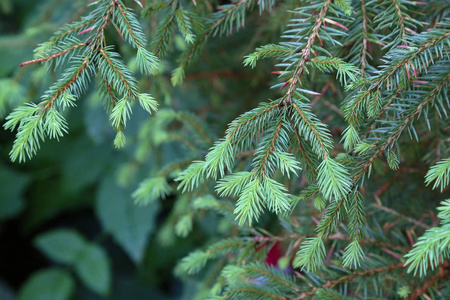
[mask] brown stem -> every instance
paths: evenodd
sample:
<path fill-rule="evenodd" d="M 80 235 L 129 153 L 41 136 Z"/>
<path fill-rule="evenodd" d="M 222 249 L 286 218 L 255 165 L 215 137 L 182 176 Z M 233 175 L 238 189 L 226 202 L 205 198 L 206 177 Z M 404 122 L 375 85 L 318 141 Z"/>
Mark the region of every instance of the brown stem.
<path fill-rule="evenodd" d="M 143 47 L 143 46 L 140 40 L 136 37 L 135 33 L 130 24 L 127 18 L 127 14 L 120 3 L 116 2 L 115 5 L 118 7 L 121 14 L 124 19 L 124 21 L 133 40 L 137 46 L 138 47 Z"/>
<path fill-rule="evenodd" d="M 275 144 L 278 138 L 279 133 L 283 124 L 283 121 L 280 121 L 277 125 L 277 126 L 274 133 L 273 132 L 273 137 L 269 147 L 266 150 L 263 161 L 261 165 L 256 172 L 258 174 L 265 174 L 264 169 L 271 152 L 275 151 Z"/>
<path fill-rule="evenodd" d="M 358 107 L 361 102 L 365 101 L 368 96 L 376 90 L 381 87 L 382 83 L 395 74 L 399 70 L 409 63 L 414 57 L 425 51 L 429 48 L 435 45 L 439 42 L 445 39 L 450 36 L 450 31 L 442 36 L 439 37 L 424 45 L 420 48 L 403 59 L 398 65 L 393 68 L 388 72 L 379 76 L 379 77 L 375 79 L 373 84 L 371 89 L 370 87 L 359 100 L 354 104 L 353 103 L 353 108 Z M 353 115 L 357 121 L 358 118 L 356 111 L 358 110 L 354 109 Z"/>
<path fill-rule="evenodd" d="M 300 115 L 303 120 L 313 132 L 313 133 L 321 147 L 322 151 L 322 154 L 324 159 L 328 157 L 328 151 L 319 133 L 314 126 L 310 121 L 305 115 L 301 109 L 294 103 L 292 103 L 292 105 L 297 113 Z"/>
<path fill-rule="evenodd" d="M 365 5 L 365 0 L 361 0 L 362 17 L 363 23 L 362 22 L 363 28 L 363 46 L 362 50 L 360 64 L 361 62 L 361 75 L 364 76 L 364 72 L 366 68 L 367 52 L 368 35 L 367 34 L 367 15 Z"/>
<path fill-rule="evenodd" d="M 290 300 L 297 300 L 304 299 L 315 294 L 319 289 L 326 288 L 332 288 L 337 285 L 354 279 L 359 277 L 363 277 L 375 274 L 398 269 L 404 268 L 403 264 L 395 264 L 397 265 L 386 266 L 373 269 L 366 270 L 361 272 L 355 272 L 351 275 L 345 276 L 335 280 L 330 280 L 325 284 L 319 287 L 315 287 L 307 292 L 302 292 L 300 296 Z"/>
<path fill-rule="evenodd" d="M 420 287 L 415 289 L 414 293 L 413 293 L 405 300 L 413 300 L 417 299 L 422 295 L 427 292 L 428 289 L 432 287 L 441 280 L 447 278 L 450 274 L 450 265 L 448 261 L 441 265 L 441 266 L 438 273 L 433 276 L 428 280 Z"/>
<path fill-rule="evenodd" d="M 42 107 L 43 109 L 47 110 L 52 107 L 53 104 L 58 98 L 61 95 L 74 84 L 79 77 L 86 68 L 88 64 L 89 60 L 85 59 L 82 64 L 78 69 L 74 76 L 59 90 L 54 94 L 50 100 L 47 100 L 42 103 L 44 103 Z"/>
<path fill-rule="evenodd" d="M 136 96 L 136 94 L 131 87 L 129 83 L 126 79 L 125 75 L 121 72 L 113 62 L 109 56 L 103 48 L 100 48 L 99 51 L 114 71 L 120 78 L 122 82 L 126 87 L 127 85 L 128 92 L 127 92 L 129 96 Z"/>
<path fill-rule="evenodd" d="M 60 52 L 41 58 L 28 61 L 24 62 L 19 65 L 21 67 L 27 65 L 36 63 L 51 60 L 49 59 L 54 59 L 63 55 L 67 53 L 80 47 L 85 46 L 85 43 L 79 43 L 64 50 Z"/>
<path fill-rule="evenodd" d="M 430 229 L 431 227 L 421 222 L 409 217 L 405 216 L 390 208 L 377 204 L 373 204 L 373 206 L 379 209 L 392 214 L 398 217 L 406 220 L 416 225 L 425 229 Z"/>
<path fill-rule="evenodd" d="M 372 164 L 377 157 L 395 140 L 397 139 L 406 127 L 417 115 L 421 113 L 423 108 L 427 105 L 433 100 L 435 95 L 439 94 L 441 90 L 450 80 L 450 73 L 445 79 L 441 81 L 417 107 L 415 111 L 408 116 L 404 121 L 402 125 L 397 129 L 395 133 L 390 136 L 379 148 L 375 153 L 369 160 L 368 162 L 363 165 L 360 169 L 354 176 L 352 181 L 355 184 Z"/>
<path fill-rule="evenodd" d="M 324 4 L 320 13 L 316 20 L 316 23 L 312 30 L 311 34 L 309 35 L 308 40 L 306 46 L 302 50 L 302 58 L 297 66 L 297 70 L 291 80 L 288 91 L 287 91 L 285 100 L 285 104 L 291 100 L 294 93 L 297 88 L 297 86 L 301 79 L 304 69 L 305 64 L 310 60 L 311 49 L 318 35 L 318 32 L 323 23 L 323 20 L 327 12 L 329 6 L 332 0 L 327 0 Z"/>

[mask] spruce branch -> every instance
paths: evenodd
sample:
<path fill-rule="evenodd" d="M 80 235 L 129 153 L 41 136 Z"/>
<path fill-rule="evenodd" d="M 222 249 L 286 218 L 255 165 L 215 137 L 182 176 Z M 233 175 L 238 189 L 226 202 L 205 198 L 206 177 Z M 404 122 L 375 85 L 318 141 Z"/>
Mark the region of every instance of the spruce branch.
<path fill-rule="evenodd" d="M 335 280 L 330 280 L 325 284 L 320 287 L 315 287 L 310 290 L 306 292 L 302 292 L 300 296 L 292 299 L 295 300 L 305 299 L 310 296 L 314 295 L 322 288 L 332 288 L 339 284 L 352 281 L 353 280 L 360 277 L 366 277 L 375 274 L 392 271 L 404 268 L 403 264 L 396 264 L 394 265 L 384 266 L 372 269 L 361 271 L 354 271 L 353 274 L 345 276 Z"/>
<path fill-rule="evenodd" d="M 408 254 L 404 255 L 407 259 L 405 266 L 408 266 L 408 272 L 414 271 L 414 275 L 416 275 L 418 270 L 421 277 L 425 275 L 428 271 L 429 265 L 433 271 L 439 264 L 444 263 L 445 259 L 449 259 L 450 229 L 450 224 L 445 224 L 440 227 L 435 227 L 429 230 L 422 236 L 419 239 L 412 250 Z"/>
<path fill-rule="evenodd" d="M 153 40 L 153 46 L 155 55 L 159 57 L 163 57 L 168 53 L 169 38 L 171 35 L 174 29 L 174 25 L 175 15 L 171 13 L 168 13 L 166 17 L 164 19 L 160 24 L 157 31 L 157 35 L 156 39 Z"/>
<path fill-rule="evenodd" d="M 384 89 L 388 90 L 403 89 L 404 87 L 398 79 L 401 78 L 409 77 L 409 69 L 412 69 L 413 74 L 417 77 L 417 70 L 421 68 L 426 69 L 426 65 L 424 65 L 422 56 L 428 56 L 433 48 L 438 54 L 447 43 L 450 33 L 446 32 L 430 32 L 423 35 L 426 40 L 429 38 L 432 40 L 417 47 L 404 46 L 406 47 L 393 49 L 388 57 L 392 59 L 377 76 L 370 78 L 366 78 L 349 85 L 348 89 L 354 89 L 359 88 L 363 89 L 349 101 L 345 104 L 344 109 L 345 117 L 348 122 L 353 125 L 360 124 L 363 120 L 361 113 L 365 103 L 371 97 L 379 97 L 380 90 Z M 408 76 L 400 76 L 405 68 Z M 393 78 L 397 80 L 394 83 L 392 80 Z M 436 34 L 442 33 L 436 36 Z"/>
<path fill-rule="evenodd" d="M 103 93 L 110 102 L 104 105 L 111 114 L 110 119 L 118 133 L 113 143 L 118 147 L 122 147 L 125 143 L 125 136 L 122 132 L 131 112 L 130 103 L 138 99 L 142 107 L 149 112 L 157 108 L 156 102 L 148 94 L 139 94 L 134 76 L 118 58 L 118 54 L 111 51 L 111 46 L 107 47 L 104 32 L 112 23 L 131 45 L 137 48 L 137 63 L 142 72 L 149 74 L 155 71 L 158 61 L 156 57 L 145 49 L 146 39 L 140 26 L 132 11 L 125 6 L 122 1 L 110 1 L 105 0 L 94 3 L 96 7 L 88 16 L 57 31 L 49 41 L 40 45 L 36 50 L 35 59 L 23 63 L 19 66 L 24 66 L 36 63 L 45 63 L 49 68 L 54 62 L 55 68 L 65 62 L 70 62 L 72 66 L 67 69 L 56 83 L 43 95 L 42 100 L 39 104 L 40 113 L 33 115 L 33 119 L 40 118 L 43 122 L 33 121 L 25 121 L 29 126 L 19 126 L 20 143 L 16 143 L 11 152 L 11 159 L 25 160 L 24 152 L 30 158 L 35 154 L 39 144 L 37 137 L 43 141 L 46 137 L 59 138 L 67 131 L 67 124 L 60 113 L 67 108 L 74 106 L 75 100 L 87 91 L 90 78 L 94 75 L 100 73 L 103 78 L 100 82 Z M 17 125 L 22 120 L 18 119 L 12 122 Z M 78 36 L 85 36 L 84 41 L 79 40 Z M 11 117 L 20 117 L 20 114 L 11 114 Z M 20 134 L 25 129 L 29 134 Z M 33 131 L 30 124 L 34 124 Z"/>
<path fill-rule="evenodd" d="M 446 263 L 443 263 L 439 270 L 439 272 L 434 275 L 429 279 L 420 287 L 415 289 L 415 291 L 407 298 L 405 299 L 410 300 L 414 300 L 425 294 L 427 291 L 441 281 L 446 280 L 450 274 L 449 266 L 448 262 L 444 262 Z"/>
<path fill-rule="evenodd" d="M 434 189 L 439 186 L 440 186 L 441 192 L 450 184 L 450 158 L 448 158 L 440 161 L 435 165 L 431 167 L 427 174 L 425 178 L 425 182 L 428 186 L 432 181 L 436 180 L 433 186 L 433 190 Z"/>
<path fill-rule="evenodd" d="M 428 271 L 428 267 L 430 266 L 432 270 L 439 265 L 445 263 L 445 259 L 450 258 L 450 200 L 448 199 L 441 202 L 441 206 L 437 208 L 440 212 L 437 216 L 442 219 L 441 221 L 441 226 L 428 229 L 423 236 L 421 236 L 415 244 L 413 249 L 409 253 L 405 255 L 406 261 L 405 266 L 408 266 L 408 273 L 413 272 L 415 276 L 418 270 L 421 277 L 425 275 Z"/>
<path fill-rule="evenodd" d="M 352 177 L 352 186 L 360 186 L 362 183 L 363 176 L 378 156 L 380 155 L 397 140 L 406 127 L 421 113 L 423 109 L 433 101 L 447 86 L 450 80 L 450 75 L 446 75 L 441 81 L 437 83 L 431 91 L 430 91 L 418 101 L 418 105 L 409 109 L 406 114 L 408 116 L 392 130 L 386 131 L 390 134 L 384 138 L 381 143 L 375 143 L 375 147 L 371 147 L 371 149 L 363 154 L 364 159 L 359 165 L 356 172 Z M 333 202 L 328 208 L 318 226 L 319 234 L 329 233 L 332 228 L 336 228 L 336 223 L 340 216 L 340 208 L 345 204 L 345 197 L 342 197 L 337 203 Z"/>
<path fill-rule="evenodd" d="M 323 262 L 325 258 L 326 253 L 324 244 L 321 235 L 316 237 L 308 238 L 304 240 L 295 258 L 293 263 L 294 267 L 301 267 L 309 272 L 315 271 L 318 267 L 323 265 Z"/>
<path fill-rule="evenodd" d="M 114 4 L 118 7 L 118 10 L 114 10 L 115 14 L 114 16 L 121 27 L 121 31 L 124 36 L 131 45 L 136 48 L 142 48 L 146 46 L 147 42 L 146 38 L 132 10 L 126 7 L 121 0 L 117 0 Z"/>
<path fill-rule="evenodd" d="M 254 160 L 253 164 L 254 168 L 254 171 L 257 176 L 265 176 L 273 174 L 276 163 L 274 160 L 276 151 L 284 150 L 282 149 L 276 149 L 279 144 L 286 145 L 287 140 L 279 142 L 279 138 L 283 135 L 279 134 L 282 133 L 283 122 L 284 121 L 280 120 L 271 134 L 267 134 L 264 139 L 262 147 L 258 148 L 254 155 Z"/>
<path fill-rule="evenodd" d="M 303 164 L 307 166 L 307 169 L 306 174 L 311 177 L 311 182 L 316 182 L 317 178 L 317 162 L 315 162 L 315 158 L 311 152 L 312 151 L 306 151 L 308 146 L 300 134 L 298 128 L 295 128 L 294 138 L 296 143 L 292 144 L 295 145 L 294 150 L 297 154 L 297 157 L 302 156 L 300 158 L 303 163 Z"/>
<path fill-rule="evenodd" d="M 235 196 L 239 195 L 244 187 L 247 186 L 254 176 L 254 172 L 238 172 L 229 175 L 219 180 L 216 186 L 216 191 L 219 195 L 223 197 L 228 196 Z"/>
<path fill-rule="evenodd" d="M 406 32 L 407 28 L 405 24 L 405 20 L 406 18 L 403 12 L 402 13 L 402 9 L 400 6 L 401 4 L 399 0 L 394 0 L 392 1 L 394 8 L 395 6 L 396 13 L 398 17 L 397 19 L 401 34 L 400 36 L 403 42 L 406 38 Z"/>
<path fill-rule="evenodd" d="M 234 299 L 236 300 L 241 299 L 244 297 L 247 299 L 275 299 L 284 300 L 287 298 L 282 296 L 268 288 L 264 287 L 264 286 L 253 283 L 242 283 L 227 291 L 225 294 L 226 299 Z"/>
<path fill-rule="evenodd" d="M 243 267 L 246 273 L 256 279 L 262 276 L 272 282 L 276 286 L 284 286 L 293 291 L 298 292 L 299 290 L 293 278 L 274 268 L 264 265 L 260 263 L 253 263 Z"/>
<path fill-rule="evenodd" d="M 305 65 L 310 59 L 312 47 L 317 37 L 320 28 L 323 24 L 325 16 L 328 10 L 328 6 L 331 4 L 332 0 L 326 0 L 320 9 L 320 13 L 315 22 L 315 24 L 310 33 L 307 39 L 307 42 L 305 46 L 301 51 L 302 53 L 302 57 L 295 69 L 291 78 L 286 96 L 283 101 L 287 102 L 291 101 L 294 97 L 294 93 L 296 92 L 297 86 L 300 81 L 303 74 Z"/>
<path fill-rule="evenodd" d="M 361 260 L 365 259 L 364 258 L 364 252 L 358 240 L 354 240 L 345 248 L 343 256 L 344 260 L 343 261 L 343 266 L 346 267 L 352 268 L 356 268 L 360 267 L 361 263 Z"/>
<path fill-rule="evenodd" d="M 254 53 L 246 56 L 244 62 L 244 67 L 249 65 L 253 68 L 255 67 L 258 60 L 266 58 L 270 58 L 274 57 L 279 58 L 286 58 L 290 57 L 295 49 L 288 45 L 282 45 L 268 44 L 256 49 Z"/>
<path fill-rule="evenodd" d="M 263 192 L 265 196 L 267 204 L 268 209 L 280 215 L 284 213 L 288 213 L 291 209 L 291 203 L 292 201 L 288 191 L 285 186 L 281 184 L 275 180 L 269 177 L 265 177 L 263 181 Z"/>
<path fill-rule="evenodd" d="M 240 225 L 243 225 L 247 219 L 249 225 L 251 225 L 253 220 L 257 221 L 264 207 L 263 198 L 263 189 L 262 184 L 258 178 L 255 178 L 251 181 L 250 181 L 242 191 L 238 199 L 236 204 L 236 208 L 234 212 L 236 214 L 236 218 L 239 222 Z"/>
<path fill-rule="evenodd" d="M 347 170 L 343 165 L 336 161 L 330 158 L 325 158 L 319 166 L 318 171 L 318 176 L 317 181 L 320 189 L 322 193 L 325 197 L 329 199 L 333 198 L 336 199 L 345 198 L 350 191 L 351 185 L 350 179 L 350 175 Z"/>
<path fill-rule="evenodd" d="M 55 45 L 65 38 L 70 37 L 73 35 L 80 35 L 85 33 L 93 29 L 92 27 L 88 27 L 93 23 L 97 21 L 95 18 L 83 17 L 81 20 L 65 26 L 57 30 L 54 35 L 48 42 L 43 44 L 47 47 Z M 36 49 L 40 49 L 39 47 Z"/>
<path fill-rule="evenodd" d="M 349 226 L 348 224 L 350 236 L 354 241 L 360 241 L 364 236 L 364 231 L 366 224 L 366 216 L 363 202 L 364 198 L 359 192 L 356 192 L 348 199 L 350 203 L 350 208 L 348 212 L 349 218 Z"/>
<path fill-rule="evenodd" d="M 118 100 L 118 94 L 105 77 L 104 79 L 103 77 L 103 84 L 106 89 L 106 93 L 105 93 L 109 98 L 111 100 L 107 102 L 107 111 L 111 111 L 112 109 L 116 104 Z"/>
<path fill-rule="evenodd" d="M 137 97 L 138 93 L 136 84 L 134 79 L 131 75 L 131 73 L 121 61 L 117 59 L 118 54 L 104 49 L 100 49 L 99 51 L 101 55 L 99 62 L 100 71 L 102 75 L 114 88 L 116 90 L 121 94 L 125 94 L 126 97 L 132 98 Z"/>
<path fill-rule="evenodd" d="M 410 110 L 403 122 L 400 123 L 393 131 L 389 132 L 389 136 L 382 142 L 376 145 L 374 153 L 369 157 L 368 156 L 367 162 L 361 164 L 358 171 L 356 173 L 353 178 L 353 182 L 357 182 L 368 169 L 374 161 L 387 147 L 391 146 L 393 142 L 398 139 L 400 135 L 404 130 L 417 116 L 421 114 L 424 108 L 436 99 L 436 98 L 441 92 L 447 88 L 447 86 L 450 82 L 450 75 L 448 75 L 441 80 L 434 87 L 426 96 L 422 98 L 418 105 Z"/>
<path fill-rule="evenodd" d="M 270 103 L 262 103 L 259 107 L 248 112 L 242 115 L 230 123 L 230 125 L 226 132 L 226 138 L 233 142 L 236 146 L 237 145 L 243 144 L 242 140 L 248 140 L 242 138 L 246 137 L 250 132 L 253 132 L 252 128 L 256 126 L 260 129 L 265 127 L 265 124 L 275 116 L 275 111 L 279 106 L 279 101 L 275 101 Z"/>
<path fill-rule="evenodd" d="M 354 145 L 357 145 L 362 141 L 369 137 L 370 135 L 377 127 L 379 120 L 381 120 L 388 111 L 389 107 L 391 107 L 394 102 L 401 94 L 404 90 L 403 88 L 399 88 L 391 93 L 388 97 L 384 97 L 388 100 L 383 100 L 383 102 L 385 102 L 379 110 L 378 108 L 378 116 L 377 114 L 375 118 L 374 116 L 370 126 L 370 127 L 364 134 L 358 141 L 358 143 L 354 143 Z M 379 98 L 379 94 L 377 90 L 376 97 L 372 98 L 373 100 L 372 102 L 378 107 L 378 103 L 382 103 L 382 99 Z M 374 112 L 372 115 L 376 114 Z"/>
<path fill-rule="evenodd" d="M 184 274 L 191 275 L 199 272 L 206 264 L 210 259 L 216 259 L 220 257 L 224 256 L 231 252 L 236 252 L 241 251 L 244 245 L 249 244 L 248 242 L 241 238 L 230 238 L 218 242 L 208 247 L 207 251 L 202 251 L 198 250 L 191 253 L 180 261 L 175 270 L 176 274 L 180 276 Z M 250 245 L 255 246 L 252 242 Z"/>
<path fill-rule="evenodd" d="M 312 142 L 313 149 L 317 156 L 322 156 L 323 160 L 327 158 L 332 147 L 332 143 L 330 135 L 328 131 L 324 125 L 316 119 L 314 115 L 310 113 L 307 107 L 299 101 L 294 100 L 292 103 L 292 106 L 300 118 L 299 119 L 293 118 L 294 125 L 298 130 L 299 135 Z"/>
<path fill-rule="evenodd" d="M 78 61 L 78 65 L 76 65 L 72 68 L 67 71 L 58 82 L 54 84 L 44 96 L 45 100 L 41 101 L 40 105 L 42 109 L 46 110 L 54 106 L 54 103 L 61 99 L 65 99 L 63 96 L 66 92 L 72 94 L 78 94 L 86 90 L 89 80 L 89 76 L 93 70 L 89 66 L 89 59 L 87 58 L 82 61 Z M 78 84 L 79 78 L 82 83 Z"/>
<path fill-rule="evenodd" d="M 377 23 L 376 31 L 381 31 L 388 27 L 394 27 L 394 30 L 379 40 L 383 43 L 387 43 L 384 47 L 394 47 L 401 43 L 403 45 L 408 45 L 408 40 L 409 36 L 415 34 L 415 30 L 417 26 L 422 26 L 422 24 L 411 16 L 413 12 L 407 7 L 413 5 L 418 5 L 414 2 L 401 0 L 392 0 L 382 3 L 385 5 L 375 19 L 375 23 Z"/>
<path fill-rule="evenodd" d="M 20 67 L 31 64 L 47 61 L 51 59 L 54 59 L 66 54 L 67 53 L 81 47 L 85 46 L 85 43 L 79 43 L 73 46 L 72 46 L 54 54 L 50 55 L 40 58 L 24 62 L 19 65 Z"/>
<path fill-rule="evenodd" d="M 362 30 L 362 38 L 363 36 L 362 42 L 361 57 L 360 61 L 361 69 L 361 75 L 364 76 L 364 73 L 366 68 L 368 53 L 368 44 L 369 40 L 368 25 L 368 18 L 366 8 L 365 0 L 361 0 L 361 6 Z"/>
<path fill-rule="evenodd" d="M 195 38 L 195 34 L 193 33 L 192 26 L 189 16 L 185 10 L 181 7 L 179 7 L 175 12 L 175 16 L 178 27 L 180 30 L 187 44 L 192 43 L 193 43 Z"/>
<path fill-rule="evenodd" d="M 174 180 L 180 182 L 178 186 L 178 190 L 182 189 L 182 192 L 191 191 L 196 188 L 199 184 L 203 183 L 206 175 L 205 161 L 194 161 L 189 167 L 179 174 L 179 176 Z"/>
<path fill-rule="evenodd" d="M 156 200 L 160 198 L 164 199 L 171 191 L 171 188 L 167 181 L 165 177 L 153 177 L 145 180 L 140 183 L 139 186 L 132 195 L 136 203 L 143 204 L 145 205 Z"/>
<path fill-rule="evenodd" d="M 221 35 L 230 35 L 233 29 L 238 30 L 243 26 L 244 26 L 246 13 L 252 11 L 256 4 L 258 4 L 260 8 L 260 13 L 264 10 L 270 9 L 275 3 L 275 1 L 240 0 L 232 4 L 226 4 L 218 7 L 216 12 L 213 13 L 206 25 L 206 27 L 202 32 L 198 34 L 195 40 L 191 43 L 189 48 L 182 54 L 178 67 L 173 73 L 172 78 L 172 84 L 175 85 L 179 84 L 183 81 L 185 68 L 199 57 L 203 47 L 210 36 Z"/>

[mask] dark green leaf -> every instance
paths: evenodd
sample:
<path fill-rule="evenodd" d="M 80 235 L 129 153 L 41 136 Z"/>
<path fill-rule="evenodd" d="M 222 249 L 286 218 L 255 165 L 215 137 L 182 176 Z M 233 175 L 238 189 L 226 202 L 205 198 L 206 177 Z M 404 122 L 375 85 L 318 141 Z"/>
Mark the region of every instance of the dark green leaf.
<path fill-rule="evenodd" d="M 111 268 L 109 259 L 103 249 L 94 244 L 87 245 L 79 256 L 75 265 L 75 269 L 77 274 L 85 285 L 97 293 L 104 296 L 109 294 L 111 282 Z"/>
<path fill-rule="evenodd" d="M 76 262 L 87 246 L 85 239 L 77 232 L 73 230 L 59 229 L 39 235 L 34 242 L 36 247 L 40 250 L 47 256 L 53 260 L 60 263 L 72 264 Z"/>
<path fill-rule="evenodd" d="M 131 196 L 132 190 L 121 189 L 110 176 L 102 182 L 97 197 L 96 212 L 104 229 L 113 235 L 114 239 L 127 253 L 133 261 L 137 263 L 141 260 L 150 235 L 154 229 L 156 216 L 159 210 L 159 203 L 155 201 L 149 204 L 144 207 L 135 205 Z"/>
<path fill-rule="evenodd" d="M 70 299 L 74 289 L 75 284 L 73 279 L 68 272 L 58 268 L 52 268 L 39 271 L 33 274 L 25 283 L 22 287 L 17 300 L 66 300 Z"/>

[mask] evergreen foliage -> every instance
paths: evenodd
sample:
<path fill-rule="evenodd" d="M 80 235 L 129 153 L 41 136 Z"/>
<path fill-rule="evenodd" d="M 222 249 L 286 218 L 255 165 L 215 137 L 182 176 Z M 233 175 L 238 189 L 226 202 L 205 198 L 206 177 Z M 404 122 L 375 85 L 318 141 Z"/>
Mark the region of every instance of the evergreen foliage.
<path fill-rule="evenodd" d="M 61 114 L 66 108 L 75 106 L 75 101 L 87 90 L 91 77 L 99 76 L 99 88 L 105 99 L 105 107 L 110 116 L 111 125 L 118 131 L 114 144 L 118 148 L 124 147 L 125 141 L 123 132 L 131 113 L 131 104 L 138 99 L 141 106 L 150 113 L 156 109 L 157 105 L 154 99 L 148 95 L 139 93 L 136 80 L 133 74 L 119 58 L 119 54 L 113 51 L 113 47 L 106 44 L 105 31 L 110 25 L 114 25 L 119 35 L 133 47 L 137 49 L 136 63 L 144 74 L 152 74 L 157 70 L 158 58 L 146 49 L 147 40 L 132 10 L 126 7 L 123 2 L 119 1 L 98 1 L 94 3 L 95 7 L 90 14 L 71 24 L 66 25 L 57 31 L 49 41 L 40 45 L 35 51 L 35 59 L 21 64 L 23 66 L 35 63 L 44 62 L 47 68 L 58 67 L 64 64 L 70 64 L 57 82 L 45 92 L 40 103 L 20 107 L 6 118 L 5 129 L 18 130 L 17 137 L 10 155 L 13 162 L 17 159 L 21 162 L 33 156 L 45 138 L 58 138 L 63 136 L 68 130 L 66 121 Z"/>
<path fill-rule="evenodd" d="M 203 278 L 195 287 L 195 299 L 418 299 L 450 299 L 450 201 L 446 195 L 450 184 L 449 96 L 450 78 L 450 22 L 447 2 L 438 0 L 428 3 L 397 0 L 388 1 L 342 0 L 301 1 L 241 0 L 228 2 L 167 0 L 145 1 L 98 0 L 87 5 L 90 11 L 81 19 L 63 27 L 35 50 L 35 58 L 20 65 L 42 63 L 48 72 L 59 74 L 59 79 L 45 92 L 38 103 L 27 103 L 14 109 L 6 118 L 5 129 L 17 132 L 10 154 L 11 160 L 22 162 L 36 154 L 45 139 L 61 139 L 70 129 L 64 116 L 89 89 L 94 77 L 111 125 L 116 132 L 115 147 L 127 149 L 127 161 L 118 172 L 119 184 L 125 187 L 135 184 L 135 190 L 130 194 L 138 208 L 174 201 L 156 235 L 156 244 L 176 248 L 177 237 L 203 241 L 202 245 L 178 261 L 173 273 L 189 285 L 188 277 Z M 224 56 L 231 61 L 237 57 L 236 52 L 219 50 L 228 40 L 241 43 L 244 36 L 246 55 L 239 54 L 239 65 L 258 82 L 258 73 L 274 69 L 273 87 L 250 97 L 248 105 L 226 106 L 236 101 L 228 96 L 235 87 L 231 81 L 214 81 L 224 75 L 214 75 L 206 86 L 196 86 L 200 91 L 216 88 L 225 94 L 215 112 L 194 103 L 183 105 L 182 93 L 188 91 L 190 70 L 214 69 L 214 64 Z M 88 272 L 44 243 L 52 233 L 37 238 L 38 248 L 57 261 L 72 264 L 85 285 L 103 296 L 108 293 L 109 282 L 97 285 L 88 277 Z M 133 122 L 132 109 L 136 99 L 145 112 L 158 112 L 140 122 L 131 147 L 126 147 L 125 128 Z M 23 88 L 2 79 L 0 85 L 8 87 L 0 93 L 0 105 L 21 97 Z M 102 249 L 72 232 L 61 236 L 75 241 L 106 261 L 103 269 L 109 268 Z M 130 51 L 107 41 L 113 31 L 133 50 L 134 64 L 123 60 L 119 53 Z M 237 78 L 239 89 L 252 91 L 252 79 Z M 120 242 L 128 235 L 115 227 L 110 227 Z M 62 270 L 48 270 L 63 273 L 71 291 L 74 280 Z M 165 152 L 179 151 L 175 158 L 163 159 Z M 138 20 L 131 7 L 139 9 L 144 20 Z M 437 206 L 439 221 L 429 212 Z M 134 70 L 153 77 L 137 77 Z M 206 238 L 195 235 L 202 230 L 208 233 Z M 215 91 L 208 94 L 212 104 Z"/>

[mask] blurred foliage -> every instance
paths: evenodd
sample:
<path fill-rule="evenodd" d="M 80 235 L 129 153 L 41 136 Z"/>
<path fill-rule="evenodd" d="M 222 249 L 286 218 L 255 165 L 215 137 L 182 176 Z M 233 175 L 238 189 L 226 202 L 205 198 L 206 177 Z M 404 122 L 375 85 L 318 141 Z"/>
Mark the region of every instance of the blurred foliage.
<path fill-rule="evenodd" d="M 217 26 L 211 20 L 206 28 L 194 22 L 192 31 L 184 30 L 180 20 L 172 21 L 164 1 L 147 1 L 142 11 L 137 2 L 129 0 L 126 4 L 142 14 L 139 20 L 153 50 L 161 56 L 159 70 L 151 77 L 139 75 L 139 63 L 134 49 L 123 41 L 119 30 L 112 26 L 104 32 L 109 45 L 113 45 L 129 69 L 136 73 L 139 90 L 153 95 L 161 108 L 151 116 L 142 109 L 135 109 L 125 129 L 127 143 L 123 149 L 114 149 L 115 132 L 111 125 L 100 93 L 92 82 L 73 110 L 65 114 L 70 132 L 58 141 L 47 140 L 33 159 L 24 163 L 11 163 L 9 155 L 15 136 L 9 131 L 0 131 L 0 299 L 39 300 L 93 299 L 204 299 L 208 296 L 221 294 L 227 284 L 241 285 L 242 274 L 249 274 L 250 282 L 255 290 L 265 293 L 273 278 L 280 277 L 288 285 L 294 280 L 283 272 L 293 274 L 302 282 L 301 289 L 292 284 L 299 297 L 315 295 L 316 299 L 341 299 L 348 290 L 354 289 L 359 298 L 408 298 L 420 286 L 435 299 L 440 299 L 440 291 L 450 291 L 449 282 L 441 281 L 438 286 L 426 287 L 433 274 L 421 280 L 405 274 L 403 256 L 426 230 L 438 223 L 434 210 L 445 195 L 422 184 L 429 166 L 440 159 L 441 151 L 429 151 L 430 145 L 445 152 L 448 147 L 448 131 L 440 131 L 438 139 L 428 131 L 425 122 L 419 124 L 420 143 L 412 143 L 405 135 L 397 142 L 402 150 L 401 163 L 376 159 L 371 167 L 370 185 L 365 186 L 367 225 L 361 242 L 367 255 L 362 271 L 342 267 L 342 255 L 348 245 L 348 226 L 341 223 L 326 243 L 326 268 L 315 274 L 293 269 L 292 261 L 301 241 L 315 233 L 314 225 L 322 218 L 321 210 L 329 204 L 327 200 L 306 187 L 305 177 L 276 178 L 296 196 L 292 217 L 280 217 L 266 211 L 253 226 L 238 226 L 233 213 L 235 203 L 228 198 L 216 199 L 214 182 L 207 181 L 197 190 L 182 194 L 175 179 L 192 161 L 203 159 L 218 138 L 222 137 L 229 123 L 243 113 L 257 107 L 259 102 L 279 97 L 279 89 L 269 88 L 277 82 L 273 59 L 258 61 L 256 68 L 243 67 L 244 57 L 266 43 L 278 43 L 299 1 L 263 1 L 246 12 L 245 22 L 235 22 L 235 27 Z M 41 96 L 61 75 L 61 69 L 49 70 L 39 64 L 18 68 L 19 64 L 32 58 L 34 49 L 62 26 L 87 14 L 94 0 L 62 1 L 0 0 L 0 115 L 2 119 L 22 102 L 38 102 Z M 311 111 L 330 126 L 331 137 L 337 145 L 332 155 L 345 151 L 338 143 L 347 124 L 339 107 L 345 91 L 332 74 L 323 74 L 311 67 L 307 88 L 321 93 L 310 93 Z M 202 16 L 211 15 L 220 4 L 223 10 L 242 1 L 180 1 Z M 448 10 L 447 1 L 435 1 L 424 20 L 430 23 L 441 20 Z M 182 59 L 190 54 L 193 38 L 209 37 L 196 53 L 195 63 L 189 65 Z M 373 66 L 380 66 L 384 53 L 379 43 L 373 42 L 370 48 Z M 254 152 L 239 153 L 236 160 L 237 168 L 247 170 Z M 436 118 L 428 121 L 443 129 L 448 119 Z M 160 33 L 166 29 L 173 33 L 169 39 Z M 338 160 L 345 161 L 348 157 L 341 155 Z M 219 11 L 214 17 L 223 18 Z M 226 265 L 234 259 L 235 265 Z M 224 38 L 220 34 L 232 33 Z"/>

